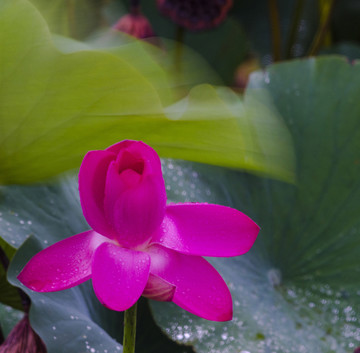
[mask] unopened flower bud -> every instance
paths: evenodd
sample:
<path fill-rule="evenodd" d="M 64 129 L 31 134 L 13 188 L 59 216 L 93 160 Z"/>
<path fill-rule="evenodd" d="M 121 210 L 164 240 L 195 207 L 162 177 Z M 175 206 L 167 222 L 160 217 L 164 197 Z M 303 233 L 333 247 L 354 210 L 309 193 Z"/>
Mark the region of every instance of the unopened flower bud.
<path fill-rule="evenodd" d="M 150 23 L 146 17 L 138 10 L 125 15 L 119 19 L 113 27 L 114 30 L 120 31 L 140 39 L 151 37 L 155 35 L 152 28 Z"/>
<path fill-rule="evenodd" d="M 0 347 L 0 353 L 46 353 L 47 351 L 45 345 L 39 336 L 35 332 L 32 328 L 30 324 L 29 319 L 27 314 L 26 314 L 13 329 L 8 336 L 4 342 Z"/>

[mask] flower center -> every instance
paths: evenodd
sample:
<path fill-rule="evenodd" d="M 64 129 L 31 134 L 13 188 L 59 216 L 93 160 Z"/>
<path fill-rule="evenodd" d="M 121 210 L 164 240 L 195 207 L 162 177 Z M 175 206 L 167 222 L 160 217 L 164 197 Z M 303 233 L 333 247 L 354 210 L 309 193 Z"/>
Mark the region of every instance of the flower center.
<path fill-rule="evenodd" d="M 132 170 L 134 171 L 140 175 L 142 175 L 142 174 L 144 170 L 144 160 L 135 156 L 131 153 L 127 151 L 124 151 L 118 164 L 119 166 L 119 174 L 128 169 Z"/>

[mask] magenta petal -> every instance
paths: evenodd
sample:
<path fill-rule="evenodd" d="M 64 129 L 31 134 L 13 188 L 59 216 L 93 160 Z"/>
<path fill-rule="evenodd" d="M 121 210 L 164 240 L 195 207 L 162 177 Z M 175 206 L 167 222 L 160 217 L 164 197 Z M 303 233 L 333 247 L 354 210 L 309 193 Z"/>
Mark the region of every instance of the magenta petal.
<path fill-rule="evenodd" d="M 140 175 L 135 171 L 131 169 L 126 169 L 119 174 L 117 171 L 118 165 L 113 161 L 108 168 L 105 191 L 104 209 L 107 217 L 117 232 L 116 239 L 122 245 L 128 247 L 135 247 L 144 244 L 150 239 L 151 235 L 160 225 L 164 217 L 166 204 L 166 195 L 164 183 L 162 175 L 154 174 L 146 174 Z"/>
<path fill-rule="evenodd" d="M 61 290 L 73 287 L 89 279 L 91 275 L 91 265 L 94 252 L 99 245 L 108 239 L 93 231 L 87 231 L 63 240 L 43 250 L 34 256 L 26 265 L 20 273 L 18 277 L 19 281 L 32 290 L 39 292 L 48 292 Z"/>
<path fill-rule="evenodd" d="M 100 246 L 95 253 L 92 268 L 92 278 L 95 294 L 103 305 L 113 310 L 119 311 L 123 311 L 134 305 L 141 295 L 146 285 L 149 276 L 150 256 L 146 253 L 123 248 L 111 243 L 105 243 Z"/>
<path fill-rule="evenodd" d="M 110 238 L 114 238 L 114 231 L 106 219 L 103 207 L 104 203 L 105 182 L 106 178 L 107 169 L 112 160 L 116 160 L 116 155 L 108 151 L 90 151 L 85 156 L 80 168 L 79 177 L 79 187 L 80 199 L 83 213 L 87 221 L 92 228 L 99 233 Z"/>
<path fill-rule="evenodd" d="M 144 243 L 150 239 L 153 232 L 159 228 L 164 217 L 166 204 L 166 195 L 163 180 L 158 180 L 152 177 L 144 177 L 142 181 L 138 186 L 123 193 L 121 198 L 118 199 L 114 207 L 114 226 L 118 232 L 117 239 L 120 244 L 129 247 L 135 247 Z"/>
<path fill-rule="evenodd" d="M 206 319 L 216 321 L 227 321 L 232 319 L 232 301 L 230 292 L 221 276 L 206 260 L 201 257 L 182 254 L 155 244 L 148 250 L 151 257 L 151 266 L 150 273 L 163 279 L 176 287 L 172 301 L 184 309 L 194 314 Z"/>
<path fill-rule="evenodd" d="M 188 254 L 205 256 L 224 257 L 237 256 L 246 253 L 253 245 L 260 229 L 258 225 L 247 216 L 241 212 L 232 208 L 213 204 L 193 203 L 185 203 L 183 204 L 172 204 L 167 206 L 164 220 L 159 230 L 153 236 L 153 242 L 183 253 Z"/>
<path fill-rule="evenodd" d="M 109 164 L 107 171 L 104 193 L 104 204 L 105 216 L 116 232 L 116 239 L 120 245 L 127 247 L 135 248 L 148 243 L 153 232 L 158 229 L 164 217 L 166 205 L 166 194 L 164 181 L 161 170 L 161 165 L 159 157 L 153 149 L 142 142 L 132 141 L 123 141 L 108 148 L 107 152 L 116 154 L 116 159 Z"/>

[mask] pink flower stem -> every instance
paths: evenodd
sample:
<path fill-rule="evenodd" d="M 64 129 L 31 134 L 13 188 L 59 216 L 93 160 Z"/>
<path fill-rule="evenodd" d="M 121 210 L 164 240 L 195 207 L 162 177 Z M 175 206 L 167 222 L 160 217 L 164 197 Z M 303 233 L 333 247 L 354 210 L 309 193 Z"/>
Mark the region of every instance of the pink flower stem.
<path fill-rule="evenodd" d="M 124 316 L 124 325 L 123 346 L 123 353 L 135 353 L 136 326 L 137 304 L 136 302 L 132 307 L 125 311 Z"/>

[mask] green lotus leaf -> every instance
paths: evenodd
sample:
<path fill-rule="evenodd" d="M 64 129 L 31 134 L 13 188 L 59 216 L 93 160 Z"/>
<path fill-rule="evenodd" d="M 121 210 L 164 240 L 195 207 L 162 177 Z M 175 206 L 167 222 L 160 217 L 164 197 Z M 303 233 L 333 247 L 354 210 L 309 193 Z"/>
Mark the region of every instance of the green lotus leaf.
<path fill-rule="evenodd" d="M 273 65 L 264 74 L 258 73 L 251 77 L 251 88 L 254 92 L 266 90 L 288 127 L 293 138 L 297 164 L 297 185 L 289 185 L 223 169 L 205 166 L 201 167 L 173 161 L 167 166 L 168 196 L 173 202 L 192 201 L 218 202 L 235 207 L 252 217 L 262 228 L 254 247 L 249 253 L 239 258 L 211 260 L 228 283 L 234 299 L 234 320 L 226 324 L 212 323 L 181 311 L 175 305 L 151 303 L 156 320 L 174 340 L 193 345 L 197 352 L 233 352 L 320 353 L 351 352 L 360 345 L 360 264 L 359 260 L 360 240 L 360 165 L 359 160 L 360 140 L 360 106 L 358 98 L 360 87 L 360 64 L 350 65 L 343 59 L 334 56 Z"/>
<path fill-rule="evenodd" d="M 9 334 L 12 329 L 22 318 L 24 314 L 23 312 L 12 308 L 12 307 L 2 304 L 0 304 L 0 327 L 2 331 L 4 338 Z"/>

